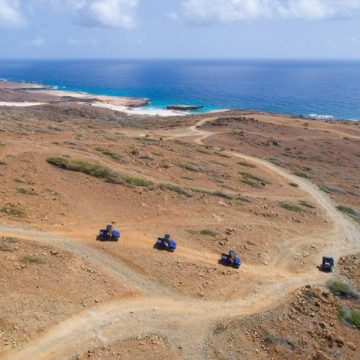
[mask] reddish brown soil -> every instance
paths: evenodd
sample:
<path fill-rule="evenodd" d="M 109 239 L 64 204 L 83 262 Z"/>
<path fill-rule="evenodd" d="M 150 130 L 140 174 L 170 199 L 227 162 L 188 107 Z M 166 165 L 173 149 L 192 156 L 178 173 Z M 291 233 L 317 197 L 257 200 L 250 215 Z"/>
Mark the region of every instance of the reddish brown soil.
<path fill-rule="evenodd" d="M 12 238 L 0 238 L 0 327 L 0 354 L 5 350 L 27 342 L 44 331 L 48 328 L 88 307 L 116 298 L 129 296 L 134 294 L 128 290 L 114 279 L 94 268 L 86 260 L 56 248 L 29 241 Z"/>
<path fill-rule="evenodd" d="M 230 358 L 261 359 L 315 359 L 319 360 L 334 359 L 360 359 L 359 348 L 360 330 L 346 323 L 339 315 L 339 307 L 345 307 L 360 312 L 359 298 L 346 298 L 335 296 L 326 288 L 313 287 L 309 286 L 295 292 L 289 301 L 270 311 L 244 319 L 232 320 L 217 324 L 209 338 L 209 358 L 216 359 Z M 343 258 L 340 265 L 342 273 L 350 276 L 355 283 L 359 284 L 360 274 L 359 262 L 360 254 Z M 218 344 L 229 344 L 225 347 Z"/>
<path fill-rule="evenodd" d="M 270 167 L 241 160 L 234 151 L 265 159 L 316 184 L 338 204 L 350 206 L 355 211 L 349 220 L 359 221 L 359 183 L 360 126 L 356 123 L 312 121 L 259 113 L 229 112 L 199 116 L 160 118 L 137 117 L 57 99 L 56 103 L 28 108 L 0 108 L 0 224 L 9 231 L 4 236 L 18 235 L 17 229 L 28 235 L 0 240 L 0 351 L 34 345 L 35 353 L 42 349 L 35 340 L 57 332 L 55 325 L 66 319 L 71 332 L 72 320 L 81 324 L 83 309 L 106 312 L 108 303 L 122 316 L 122 307 L 131 320 L 123 299 L 138 299 L 137 285 L 144 279 L 150 284 L 139 297 L 144 303 L 143 316 L 153 320 L 147 311 L 148 302 L 164 300 L 165 305 L 176 303 L 174 314 L 164 315 L 165 322 L 173 315 L 187 329 L 174 343 L 159 330 L 140 338 L 113 336 L 117 342 L 85 343 L 75 358 L 114 359 L 174 359 L 195 356 L 179 345 L 183 340 L 208 359 L 324 359 L 328 358 L 356 359 L 360 331 L 338 321 L 338 305 L 359 309 L 357 301 L 332 296 L 325 288 L 330 276 L 322 275 L 315 269 L 325 249 L 340 258 L 340 251 L 351 251 L 344 238 L 338 238 L 337 215 L 330 214 L 315 195 Z M 49 157 L 86 161 L 107 168 L 133 180 L 132 184 L 116 184 L 79 172 L 70 171 L 48 164 Z M 215 324 L 211 324 L 212 314 L 205 314 L 216 300 L 220 308 L 231 302 L 247 309 L 242 317 L 233 317 L 230 312 Z M 343 257 L 336 265 L 337 274 L 348 276 L 355 286 L 359 286 L 359 257 Z M 57 235 L 82 246 L 76 253 L 44 243 L 29 232 L 30 227 L 49 238 Z M 97 230 L 112 222 L 122 233 L 119 243 L 96 243 Z M 221 253 L 235 248 L 243 261 L 240 270 L 222 267 L 218 262 Z M 169 232 L 179 244 L 174 254 L 153 249 L 156 238 Z M 14 88 L 0 88 L 0 101 L 48 101 L 39 97 L 29 98 Z M 204 323 L 192 323 L 187 303 L 200 308 L 204 303 Z M 105 271 L 118 263 L 117 275 L 133 274 L 136 284 L 124 283 Z M 92 258 L 83 258 L 78 254 L 85 248 L 103 256 L 96 264 Z M 203 333 L 196 337 L 197 325 L 205 333 L 209 324 L 211 330 L 204 344 L 196 345 Z M 298 288 L 312 278 L 311 288 L 301 288 L 286 298 L 291 289 Z M 273 290 L 274 300 L 261 298 L 262 291 Z M 201 119 L 212 121 L 199 129 L 193 128 Z M 213 136 L 202 136 L 201 129 L 214 132 Z M 47 346 L 56 346 L 58 342 L 50 337 Z M 180 330 L 172 324 L 167 328 L 175 332 Z"/>

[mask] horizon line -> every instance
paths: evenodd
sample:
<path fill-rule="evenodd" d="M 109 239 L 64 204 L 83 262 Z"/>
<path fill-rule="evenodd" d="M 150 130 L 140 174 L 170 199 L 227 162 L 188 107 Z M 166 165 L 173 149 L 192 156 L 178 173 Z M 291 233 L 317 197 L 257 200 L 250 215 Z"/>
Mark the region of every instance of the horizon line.
<path fill-rule="evenodd" d="M 255 57 L 243 58 L 235 58 L 229 57 L 225 58 L 195 57 L 174 57 L 170 58 L 164 57 L 150 57 L 146 58 L 142 57 L 135 58 L 137 57 L 101 57 L 97 58 L 93 57 L 50 57 L 28 58 L 18 58 L 16 57 L 12 58 L 0 58 L 0 61 L 79 61 L 83 60 L 92 61 L 149 61 L 178 61 L 182 60 L 189 61 L 295 61 L 360 61 L 360 58 L 321 58 L 317 57 L 311 58 L 295 58 L 277 57 L 259 58 Z"/>

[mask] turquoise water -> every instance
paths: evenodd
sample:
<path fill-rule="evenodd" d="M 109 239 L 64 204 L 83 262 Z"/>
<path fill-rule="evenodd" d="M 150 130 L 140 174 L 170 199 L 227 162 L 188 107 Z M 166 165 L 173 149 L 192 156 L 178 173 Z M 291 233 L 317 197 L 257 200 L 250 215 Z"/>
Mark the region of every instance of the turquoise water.
<path fill-rule="evenodd" d="M 32 61 L 0 61 L 0 78 L 21 81 L 31 81 L 53 86 L 57 86 L 61 89 L 81 91 L 96 94 L 144 97 L 151 99 L 150 107 L 164 108 L 168 105 L 181 103 L 205 106 L 205 110 L 224 109 L 249 109 L 308 116 L 310 115 L 349 119 L 360 119 L 360 61 L 283 61 L 177 60 L 92 60 Z"/>

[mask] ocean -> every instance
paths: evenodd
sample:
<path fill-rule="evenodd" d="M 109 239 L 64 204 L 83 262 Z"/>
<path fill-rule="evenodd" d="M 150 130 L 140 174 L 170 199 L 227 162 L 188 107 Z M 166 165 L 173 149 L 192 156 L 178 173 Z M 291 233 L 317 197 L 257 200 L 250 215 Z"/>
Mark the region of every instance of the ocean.
<path fill-rule="evenodd" d="M 360 61 L 324 61 L 244 60 L 33 60 L 0 60 L 0 78 L 10 80 L 34 82 L 57 87 L 66 90 L 73 90 L 97 94 L 143 97 L 150 98 L 150 108 L 164 108 L 170 104 L 183 104 L 204 105 L 204 111 L 222 109 L 246 109 L 307 116 L 342 119 L 360 120 Z"/>

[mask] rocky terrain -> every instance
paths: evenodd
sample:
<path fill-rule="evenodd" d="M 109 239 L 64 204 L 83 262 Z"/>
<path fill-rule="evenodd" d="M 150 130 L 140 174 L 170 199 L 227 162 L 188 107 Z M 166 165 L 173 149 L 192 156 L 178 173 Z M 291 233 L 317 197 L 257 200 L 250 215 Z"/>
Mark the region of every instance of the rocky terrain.
<path fill-rule="evenodd" d="M 88 105 L 36 91 L 30 92 L 1 84 L 0 101 L 36 101 L 45 104 L 31 107 L 0 106 L 0 305 L 0 357 L 4 359 L 192 359 L 196 358 L 213 359 L 357 359 L 360 335 L 357 325 L 359 313 L 359 255 L 360 249 L 358 179 L 359 175 L 360 129 L 358 123 L 315 121 L 285 116 L 237 111 L 180 117 L 156 117 L 136 116 Z M 119 243 L 96 242 L 99 229 L 111 223 L 122 232 Z M 179 245 L 174 254 L 153 249 L 155 239 L 169 232 Z M 240 269 L 227 268 L 218 263 L 221 254 L 235 248 L 243 262 Z M 324 274 L 317 269 L 323 255 L 335 256 L 335 274 Z"/>

